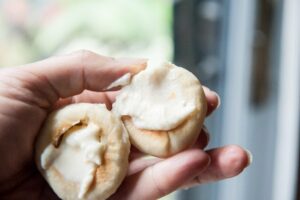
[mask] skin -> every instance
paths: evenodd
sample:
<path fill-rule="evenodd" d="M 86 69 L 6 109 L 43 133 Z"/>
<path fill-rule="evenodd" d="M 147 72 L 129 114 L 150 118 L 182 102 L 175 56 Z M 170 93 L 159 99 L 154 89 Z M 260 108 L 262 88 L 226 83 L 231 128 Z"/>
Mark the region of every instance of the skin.
<path fill-rule="evenodd" d="M 95 54 L 84 50 L 68 55 L 53 57 L 42 61 L 22 66 L 0 69 L 0 156 L 1 160 L 0 171 L 0 199 L 21 199 L 25 197 L 29 199 L 58 199 L 54 193 L 39 173 L 34 163 L 34 142 L 43 122 L 51 110 L 67 104 L 81 102 L 104 103 L 110 108 L 118 91 L 106 91 L 105 88 L 112 82 L 126 73 L 135 74 L 146 66 L 146 59 L 116 59 Z M 198 141 L 192 148 L 166 159 L 144 159 L 143 154 L 132 147 L 128 174 L 118 191 L 109 199 L 156 199 L 166 195 L 182 187 L 186 188 L 205 183 L 217 181 L 238 175 L 243 169 L 249 165 L 249 157 L 246 151 L 240 147 L 233 145 L 207 150 L 203 150 L 209 142 L 208 131 L 204 128 L 201 132 Z M 216 93 L 204 87 L 208 105 L 208 115 L 216 109 L 220 102 Z"/>

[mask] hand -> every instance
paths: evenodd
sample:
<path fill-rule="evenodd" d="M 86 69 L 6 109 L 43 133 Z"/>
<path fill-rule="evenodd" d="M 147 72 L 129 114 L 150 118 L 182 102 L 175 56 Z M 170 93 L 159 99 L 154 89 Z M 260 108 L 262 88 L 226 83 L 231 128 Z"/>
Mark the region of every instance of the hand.
<path fill-rule="evenodd" d="M 104 103 L 110 108 L 117 92 L 112 91 L 104 92 L 106 87 L 115 80 L 128 72 L 134 74 L 145 67 L 145 60 L 129 59 L 115 59 L 98 55 L 87 51 L 80 51 L 70 55 L 55 57 L 24 66 L 1 69 L 0 74 L 0 155 L 1 159 L 0 172 L 0 199 L 7 199 L 50 199 L 58 199 L 37 170 L 34 163 L 34 142 L 44 120 L 52 109 L 64 105 L 77 102 Z M 128 175 L 121 186 L 111 199 L 154 199 L 165 195 L 179 188 L 219 180 L 237 175 L 249 164 L 249 159 L 245 150 L 236 146 L 231 146 L 205 151 L 201 150 L 208 144 L 208 137 L 203 129 L 197 143 L 193 148 L 166 159 L 144 159 L 142 154 L 133 148 L 132 150 Z M 205 88 L 206 95 L 209 107 L 208 114 L 214 110 L 218 104 L 218 99 L 215 93 Z"/>

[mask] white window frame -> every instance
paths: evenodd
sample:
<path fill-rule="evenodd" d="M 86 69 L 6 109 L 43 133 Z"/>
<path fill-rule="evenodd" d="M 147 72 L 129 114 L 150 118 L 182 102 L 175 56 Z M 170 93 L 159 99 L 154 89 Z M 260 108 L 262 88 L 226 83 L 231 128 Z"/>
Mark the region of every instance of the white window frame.
<path fill-rule="evenodd" d="M 297 177 L 299 146 L 299 127 L 300 81 L 300 11 L 300 0 L 283 0 L 283 8 L 282 19 L 280 64 L 279 91 L 279 98 L 277 128 L 277 140 L 275 150 L 273 192 L 273 200 L 292 200 L 296 198 Z"/>

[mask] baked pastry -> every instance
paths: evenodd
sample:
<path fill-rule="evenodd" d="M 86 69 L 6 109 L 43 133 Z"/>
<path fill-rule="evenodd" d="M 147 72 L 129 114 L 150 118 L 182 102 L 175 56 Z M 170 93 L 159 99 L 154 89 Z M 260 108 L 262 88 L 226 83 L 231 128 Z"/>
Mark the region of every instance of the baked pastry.
<path fill-rule="evenodd" d="M 96 104 L 80 103 L 66 106 L 50 114 L 46 121 L 42 130 L 37 139 L 36 146 L 36 162 L 39 169 L 54 191 L 61 199 L 105 199 L 115 192 L 121 183 L 127 173 L 130 144 L 127 132 L 120 119 L 107 110 L 104 104 Z"/>
<path fill-rule="evenodd" d="M 200 133 L 207 109 L 207 105 L 204 93 L 201 85 L 198 79 L 190 72 L 183 68 L 174 65 L 168 62 L 155 60 L 149 60 L 145 69 L 132 77 L 130 83 L 122 88 L 113 105 L 113 112 L 120 116 L 128 131 L 131 143 L 141 151 L 148 154 L 159 157 L 167 157 L 177 153 L 193 145 Z"/>

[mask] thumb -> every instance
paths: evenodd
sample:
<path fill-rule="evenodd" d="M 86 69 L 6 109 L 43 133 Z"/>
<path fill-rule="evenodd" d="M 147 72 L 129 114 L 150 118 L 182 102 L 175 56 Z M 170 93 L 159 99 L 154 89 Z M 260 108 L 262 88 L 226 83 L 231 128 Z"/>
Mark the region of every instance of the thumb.
<path fill-rule="evenodd" d="M 95 91 L 102 91 L 111 83 L 118 78 L 127 73 L 135 74 L 146 67 L 146 59 L 116 59 L 109 57 L 107 57 L 85 50 L 79 51 L 69 55 L 54 57 L 41 61 L 16 68 L 24 73 L 27 73 L 27 77 L 31 77 L 31 81 L 26 81 L 33 84 L 37 87 L 43 87 L 39 89 L 45 94 L 45 98 L 51 99 L 51 104 L 55 103 L 60 98 L 68 97 L 79 94 L 85 89 Z"/>

